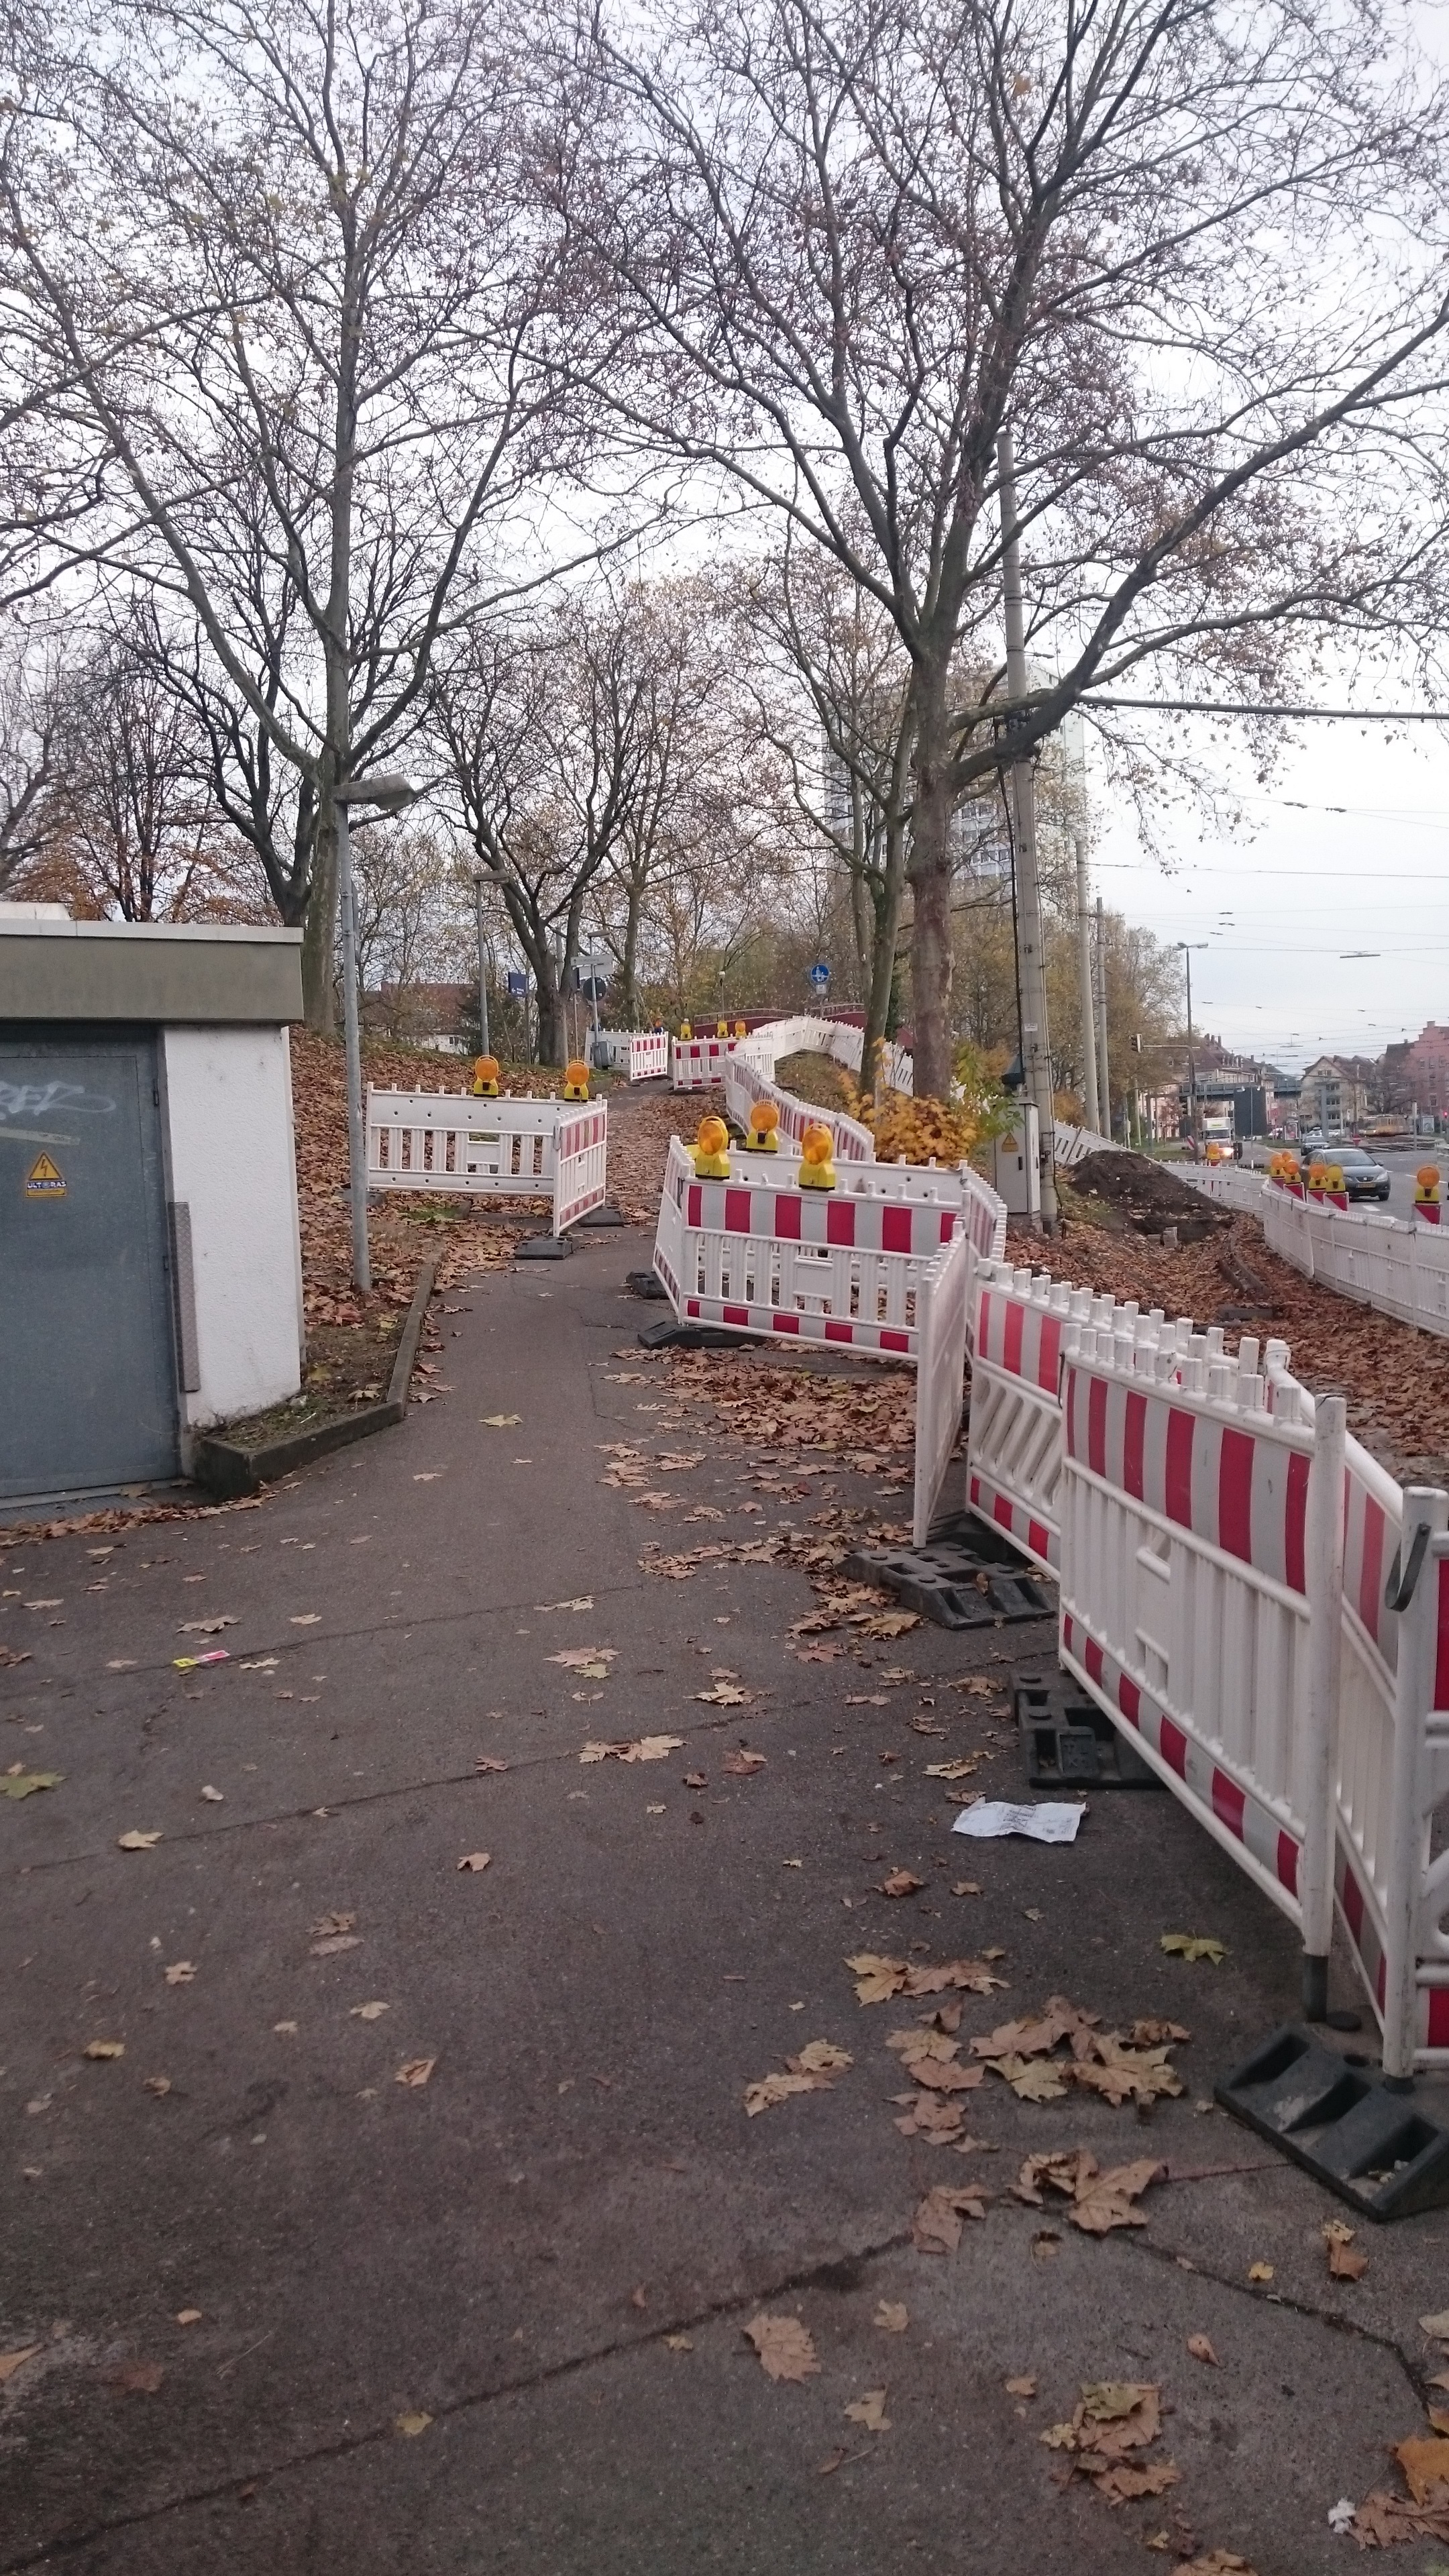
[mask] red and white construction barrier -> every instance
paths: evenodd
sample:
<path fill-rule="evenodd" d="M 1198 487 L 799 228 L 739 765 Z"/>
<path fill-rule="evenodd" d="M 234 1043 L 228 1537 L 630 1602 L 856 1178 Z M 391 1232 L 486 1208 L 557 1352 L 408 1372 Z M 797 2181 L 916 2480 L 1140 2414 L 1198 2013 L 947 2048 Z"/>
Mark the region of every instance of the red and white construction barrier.
<path fill-rule="evenodd" d="M 928 1265 L 938 1259 L 957 1229 L 956 1212 L 938 1202 L 838 1189 L 830 1192 L 748 1179 L 700 1180 L 682 1143 L 671 1141 L 653 1265 L 679 1317 L 772 1336 L 821 1342 L 911 1359 L 917 1348 L 916 1295 Z"/>
<path fill-rule="evenodd" d="M 1449 1786 L 1449 1495 L 1401 1489 L 1344 1431 L 1342 1399 L 1313 1399 L 1288 1373 L 1286 1347 L 1245 1338 L 1230 1359 L 1217 1328 L 1208 1333 L 1039 1277 L 983 1267 L 977 1283 L 976 1360 L 966 1478 L 969 1505 L 1060 1573 L 1062 1660 L 1190 1810 L 1302 1931 L 1306 1956 L 1323 1971 L 1335 1901 L 1381 2023 L 1386 2072 L 1449 2062 L 1449 1853 L 1431 1858 L 1431 1818 Z"/>
<path fill-rule="evenodd" d="M 602 1031 L 595 1043 L 597 1052 L 612 1070 L 622 1074 L 630 1082 L 663 1078 L 668 1074 L 670 1041 L 666 1030 L 641 1032 Z"/>
<path fill-rule="evenodd" d="M 874 1141 L 870 1131 L 841 1111 L 831 1111 L 801 1100 L 778 1085 L 773 1078 L 773 1029 L 737 1043 L 722 1071 L 727 1113 L 742 1131 L 748 1129 L 750 1108 L 757 1102 L 769 1101 L 779 1112 L 779 1131 L 797 1150 L 807 1127 L 824 1126 L 832 1136 L 834 1160 L 868 1164 L 875 1160 Z"/>
<path fill-rule="evenodd" d="M 714 1038 L 675 1039 L 670 1042 L 670 1087 L 676 1092 L 695 1092 L 712 1088 L 722 1080 L 725 1067 L 739 1042 L 733 1038 Z"/>
<path fill-rule="evenodd" d="M 604 1103 L 572 1104 L 558 1100 L 368 1089 L 367 1104 L 367 1156 L 369 1189 L 424 1191 L 489 1198 L 550 1199 L 553 1232 L 556 1237 L 605 1200 L 607 1180 L 607 1109 Z"/>

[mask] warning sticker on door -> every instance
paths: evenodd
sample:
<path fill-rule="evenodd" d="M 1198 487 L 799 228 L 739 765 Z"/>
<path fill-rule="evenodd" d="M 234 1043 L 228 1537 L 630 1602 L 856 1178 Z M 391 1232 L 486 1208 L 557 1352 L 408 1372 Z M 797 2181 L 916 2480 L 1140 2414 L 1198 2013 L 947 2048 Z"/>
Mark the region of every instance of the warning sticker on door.
<path fill-rule="evenodd" d="M 25 1187 L 26 1197 L 34 1199 L 60 1198 L 66 1196 L 66 1184 L 62 1173 L 49 1154 L 43 1152 L 38 1156 L 28 1172 Z"/>

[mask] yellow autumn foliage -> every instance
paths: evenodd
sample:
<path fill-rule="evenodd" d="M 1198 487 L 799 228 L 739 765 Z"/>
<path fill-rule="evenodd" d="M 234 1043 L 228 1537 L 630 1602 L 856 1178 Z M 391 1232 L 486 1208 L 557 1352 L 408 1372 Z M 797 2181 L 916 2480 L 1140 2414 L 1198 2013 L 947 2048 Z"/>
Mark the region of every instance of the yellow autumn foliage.
<path fill-rule="evenodd" d="M 872 1091 L 858 1089 L 847 1074 L 841 1078 L 850 1115 L 872 1132 L 880 1161 L 903 1160 L 912 1164 L 959 1164 L 1009 1130 L 1014 1120 L 1013 1104 L 979 1050 L 968 1045 L 959 1050 L 954 1069 L 953 1097 L 948 1101 L 885 1089 L 878 1103 Z"/>

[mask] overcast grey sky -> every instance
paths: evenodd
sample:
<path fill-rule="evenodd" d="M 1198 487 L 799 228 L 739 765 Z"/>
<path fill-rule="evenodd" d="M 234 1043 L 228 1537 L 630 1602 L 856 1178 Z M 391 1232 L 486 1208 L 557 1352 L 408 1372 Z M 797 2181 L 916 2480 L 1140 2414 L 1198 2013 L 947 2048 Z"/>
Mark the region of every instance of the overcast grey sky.
<path fill-rule="evenodd" d="M 1244 833 L 1221 837 L 1186 815 L 1160 828 L 1174 859 L 1172 876 L 1144 854 L 1133 817 L 1114 806 L 1088 750 L 1099 818 L 1096 888 L 1109 904 L 1164 939 L 1209 942 L 1192 960 L 1194 1022 L 1234 1047 L 1296 1069 L 1322 1051 L 1378 1054 L 1390 1040 L 1417 1034 L 1427 1019 L 1449 1022 L 1449 727 L 1417 726 L 1390 740 L 1385 727 L 1319 723 L 1300 728 L 1301 745 L 1288 752 L 1274 778 L 1243 795 Z M 1193 720 L 1188 731 L 1206 764 L 1227 766 L 1207 720 Z M 1410 688 L 1395 703 L 1423 703 Z"/>

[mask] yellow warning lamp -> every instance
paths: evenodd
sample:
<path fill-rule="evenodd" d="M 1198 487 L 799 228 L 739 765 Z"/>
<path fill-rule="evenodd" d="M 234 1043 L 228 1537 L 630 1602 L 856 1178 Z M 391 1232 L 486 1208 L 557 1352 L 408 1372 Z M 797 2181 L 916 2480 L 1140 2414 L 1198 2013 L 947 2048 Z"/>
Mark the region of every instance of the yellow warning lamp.
<path fill-rule="evenodd" d="M 480 1056 L 474 1061 L 472 1091 L 474 1096 L 498 1097 L 500 1089 L 498 1060 L 492 1054 Z"/>
<path fill-rule="evenodd" d="M 805 1129 L 801 1142 L 801 1162 L 798 1175 L 798 1186 L 830 1190 L 836 1186 L 836 1176 L 833 1160 L 833 1139 L 830 1131 L 821 1125 L 812 1123 Z"/>
<path fill-rule="evenodd" d="M 590 1099 L 588 1067 L 582 1060 L 577 1058 L 569 1061 L 564 1070 L 563 1096 L 565 1100 L 586 1102 Z"/>
<path fill-rule="evenodd" d="M 710 1113 L 701 1120 L 691 1152 L 697 1177 L 727 1179 L 731 1176 L 728 1151 L 728 1130 L 723 1119 Z"/>
<path fill-rule="evenodd" d="M 687 1019 L 680 1024 L 679 1037 L 681 1042 L 690 1042 L 693 1037 L 692 1025 Z"/>
<path fill-rule="evenodd" d="M 750 1105 L 748 1129 L 744 1142 L 745 1150 L 758 1153 L 777 1153 L 779 1149 L 778 1131 L 780 1116 L 779 1106 L 771 1100 L 757 1100 Z"/>
<path fill-rule="evenodd" d="M 742 1039 L 747 1035 L 746 1024 L 742 1018 L 736 1020 L 734 1027 L 734 1035 L 736 1039 Z"/>
<path fill-rule="evenodd" d="M 717 1022 L 716 1035 L 717 1040 L 727 1040 L 730 1034 L 727 1020 L 721 1017 Z"/>

